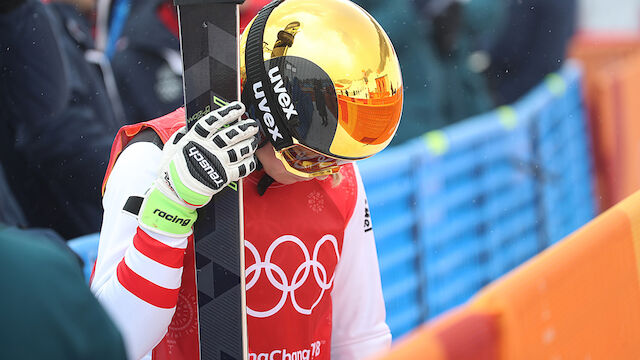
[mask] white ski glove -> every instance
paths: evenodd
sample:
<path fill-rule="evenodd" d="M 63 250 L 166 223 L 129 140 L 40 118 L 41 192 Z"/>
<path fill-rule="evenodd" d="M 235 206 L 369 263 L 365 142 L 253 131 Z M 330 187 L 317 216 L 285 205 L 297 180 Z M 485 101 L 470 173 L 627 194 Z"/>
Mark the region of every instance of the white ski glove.
<path fill-rule="evenodd" d="M 162 163 L 159 176 L 145 195 L 138 217 L 140 227 L 169 236 L 182 237 L 190 235 L 197 216 L 196 209 L 207 204 L 213 196 L 231 182 L 241 179 L 256 169 L 256 160 L 254 154 L 258 144 L 257 134 L 259 129 L 257 121 L 251 119 L 243 120 L 241 118 L 245 111 L 244 105 L 237 101 L 203 116 L 188 132 L 186 126 L 174 134 L 164 146 Z"/>

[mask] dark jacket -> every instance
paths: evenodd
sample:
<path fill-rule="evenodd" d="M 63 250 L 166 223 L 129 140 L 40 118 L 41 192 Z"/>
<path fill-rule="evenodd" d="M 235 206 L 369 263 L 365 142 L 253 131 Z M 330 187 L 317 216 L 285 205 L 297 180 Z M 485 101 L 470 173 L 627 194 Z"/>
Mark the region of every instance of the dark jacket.
<path fill-rule="evenodd" d="M 28 225 L 23 212 L 6 180 L 5 173 L 1 164 L 0 165 L 0 199 L 2 199 L 0 202 L 0 222 L 12 226 L 21 227 L 25 227 Z"/>
<path fill-rule="evenodd" d="M 113 138 L 120 124 L 115 118 L 98 69 L 84 59 L 85 50 L 93 46 L 87 22 L 70 5 L 60 4 L 43 5 L 37 0 L 30 0 L 10 12 L 0 14 L 0 124 L 2 140 L 0 156 L 8 182 L 26 217 L 30 227 L 52 228 L 67 239 L 99 231 L 102 217 L 100 184 L 105 171 Z"/>
<path fill-rule="evenodd" d="M 431 37 L 429 23 L 423 18 L 417 14 L 412 1 L 408 0 L 389 1 L 385 0 L 355 0 L 354 2 L 361 6 L 371 14 L 380 24 L 388 35 L 398 56 L 403 77 L 404 93 L 404 101 L 403 112 L 399 127 L 392 144 L 398 144 L 421 134 L 429 130 L 442 127 L 447 123 L 440 105 L 443 101 L 441 89 L 444 83 L 443 75 L 435 46 L 429 39 Z"/>
<path fill-rule="evenodd" d="M 405 95 L 402 119 L 392 144 L 397 144 L 420 135 L 428 131 L 440 128 L 471 116 L 491 109 L 493 104 L 488 94 L 488 88 L 483 77 L 469 68 L 469 57 L 476 45 L 477 37 L 481 35 L 478 28 L 490 29 L 499 21 L 502 4 L 502 0 L 474 0 L 461 7 L 456 1 L 437 1 L 444 6 L 433 7 L 439 11 L 455 5 L 457 11 L 444 13 L 423 11 L 427 7 L 430 11 L 433 0 L 353 0 L 370 13 L 381 25 L 391 39 L 399 59 L 403 77 Z M 489 15 L 476 24 L 476 18 L 470 15 L 480 10 Z"/>
<path fill-rule="evenodd" d="M 489 50 L 491 57 L 491 65 L 487 73 L 497 104 L 512 103 L 540 82 L 548 74 L 557 70 L 561 67 L 566 55 L 568 44 L 575 31 L 577 4 L 577 0 L 509 0 L 509 8 L 507 20 L 499 38 Z"/>
<path fill-rule="evenodd" d="M 159 117 L 174 110 L 183 105 L 182 68 L 179 39 L 176 33 L 170 31 L 168 25 L 161 20 L 172 23 L 177 20 L 174 7 L 167 0 L 132 0 L 131 9 L 120 38 L 117 42 L 116 51 L 112 60 L 113 69 L 121 95 L 128 125 Z"/>

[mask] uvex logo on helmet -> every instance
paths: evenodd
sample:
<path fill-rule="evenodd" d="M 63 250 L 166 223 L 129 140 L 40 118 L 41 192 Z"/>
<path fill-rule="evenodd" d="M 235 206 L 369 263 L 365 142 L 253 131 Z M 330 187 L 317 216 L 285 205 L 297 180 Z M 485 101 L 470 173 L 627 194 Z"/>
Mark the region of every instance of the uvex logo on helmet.
<path fill-rule="evenodd" d="M 277 96 L 278 102 L 286 116 L 288 121 L 294 115 L 298 115 L 290 95 L 287 92 L 282 78 L 278 71 L 280 71 L 278 66 L 270 69 L 268 74 L 274 91 Z M 263 119 L 269 133 L 271 134 L 273 141 L 275 141 L 279 138 L 283 138 L 272 114 L 263 90 L 262 89 L 263 85 L 261 80 L 253 84 L 254 96 L 256 100 L 260 100 L 258 107 L 264 114 Z"/>

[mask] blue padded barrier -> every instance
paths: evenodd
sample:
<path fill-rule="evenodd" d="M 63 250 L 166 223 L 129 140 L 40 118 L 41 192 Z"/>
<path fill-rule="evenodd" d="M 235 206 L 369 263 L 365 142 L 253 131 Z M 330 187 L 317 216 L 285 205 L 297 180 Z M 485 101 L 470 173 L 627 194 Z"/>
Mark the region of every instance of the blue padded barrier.
<path fill-rule="evenodd" d="M 88 283 L 97 256 L 99 239 L 99 233 L 95 233 L 72 239 L 67 241 L 67 245 L 82 258 L 84 265 L 83 271 L 87 282 Z"/>
<path fill-rule="evenodd" d="M 377 243 L 388 322 L 396 339 L 428 319 L 467 300 L 484 285 L 499 277 L 584 224 L 595 216 L 590 154 L 580 86 L 581 72 L 576 65 L 569 63 L 558 73 L 552 75 L 516 103 L 428 134 L 387 150 L 372 158 L 360 162 L 360 168 L 367 191 Z"/>

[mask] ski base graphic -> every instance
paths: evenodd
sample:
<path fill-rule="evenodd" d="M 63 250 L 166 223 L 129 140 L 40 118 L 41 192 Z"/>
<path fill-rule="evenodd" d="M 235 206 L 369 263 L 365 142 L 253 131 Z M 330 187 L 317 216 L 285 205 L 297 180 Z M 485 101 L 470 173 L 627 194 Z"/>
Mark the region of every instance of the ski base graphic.
<path fill-rule="evenodd" d="M 233 183 L 214 196 L 211 203 L 199 210 L 194 230 L 196 274 L 198 297 L 198 311 L 200 350 L 200 359 L 213 360 L 247 360 L 246 314 L 244 284 L 244 259 L 242 205 L 242 183 Z M 175 0 L 179 15 L 181 48 L 184 71 L 183 75 L 185 102 L 188 127 L 209 112 L 224 105 L 226 100 L 239 99 L 238 46 L 238 5 L 244 0 Z"/>

